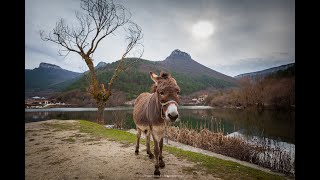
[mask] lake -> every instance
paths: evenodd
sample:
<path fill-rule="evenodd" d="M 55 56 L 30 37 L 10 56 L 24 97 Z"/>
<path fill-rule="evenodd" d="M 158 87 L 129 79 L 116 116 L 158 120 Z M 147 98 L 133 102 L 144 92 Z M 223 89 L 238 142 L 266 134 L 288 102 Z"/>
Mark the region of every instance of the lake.
<path fill-rule="evenodd" d="M 186 126 L 193 129 L 197 128 L 204 127 L 216 132 L 222 132 L 227 135 L 237 132 L 247 136 L 252 136 L 272 139 L 280 142 L 286 142 L 291 144 L 295 144 L 295 111 L 282 111 L 266 110 L 262 111 L 252 110 L 224 109 L 217 109 L 206 106 L 180 106 L 179 109 L 180 117 L 180 121 L 174 124 L 176 126 Z M 95 122 L 97 108 L 51 108 L 49 109 L 25 109 L 25 122 L 41 121 L 51 119 L 62 119 L 60 120 L 77 119 L 87 120 Z M 114 107 L 105 109 L 105 115 L 104 124 L 109 125 L 114 125 L 119 128 L 125 129 L 136 128 L 132 118 L 133 107 Z"/>

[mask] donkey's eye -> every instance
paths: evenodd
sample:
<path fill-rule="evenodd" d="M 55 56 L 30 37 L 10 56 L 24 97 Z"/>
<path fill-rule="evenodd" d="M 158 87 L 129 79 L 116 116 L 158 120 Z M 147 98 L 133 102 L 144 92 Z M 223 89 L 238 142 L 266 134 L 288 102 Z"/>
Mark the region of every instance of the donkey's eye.
<path fill-rule="evenodd" d="M 164 92 L 162 91 L 161 90 L 160 95 L 164 95 Z"/>
<path fill-rule="evenodd" d="M 177 94 L 181 93 L 179 92 L 181 91 L 177 91 Z"/>

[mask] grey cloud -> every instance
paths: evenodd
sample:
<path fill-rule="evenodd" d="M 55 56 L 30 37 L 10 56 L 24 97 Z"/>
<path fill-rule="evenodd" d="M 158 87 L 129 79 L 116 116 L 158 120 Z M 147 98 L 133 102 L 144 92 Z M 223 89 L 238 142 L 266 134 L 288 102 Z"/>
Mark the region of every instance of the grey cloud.
<path fill-rule="evenodd" d="M 143 58 L 151 60 L 163 60 L 175 49 L 180 49 L 188 52 L 196 61 L 213 69 L 219 71 L 224 72 L 228 75 L 238 74 L 244 71 L 255 71 L 262 67 L 273 66 L 276 64 L 288 62 L 282 58 L 276 62 L 269 59 L 275 52 L 282 52 L 283 56 L 294 57 L 295 49 L 295 1 L 291 0 L 270 0 L 266 1 L 248 0 L 201 0 L 197 1 L 191 0 L 120 0 L 119 2 L 129 9 L 132 13 L 132 20 L 141 26 L 144 34 L 144 45 L 145 49 Z M 52 28 L 59 17 L 65 17 L 69 19 L 74 17 L 73 12 L 69 9 L 76 9 L 79 1 L 52 1 L 44 3 L 40 1 L 31 0 L 26 2 L 26 20 L 26 44 L 30 47 L 38 48 L 49 53 L 57 52 L 57 48 L 53 45 L 46 42 L 40 42 L 40 39 L 34 31 L 38 27 Z M 102 60 L 115 61 L 119 56 L 123 47 L 122 37 L 113 37 L 103 42 L 97 50 L 95 57 Z M 199 41 L 194 39 L 190 32 L 192 25 L 200 20 L 209 20 L 215 25 L 215 33 L 211 37 L 204 41 Z M 242 61 L 241 59 L 258 58 L 263 59 L 248 66 L 251 61 Z M 76 56 L 70 56 L 68 62 L 77 62 Z M 61 57 L 56 59 L 58 62 L 62 61 Z M 69 64 L 73 70 L 79 71 L 76 69 Z M 225 71 L 229 65 L 229 70 Z"/>

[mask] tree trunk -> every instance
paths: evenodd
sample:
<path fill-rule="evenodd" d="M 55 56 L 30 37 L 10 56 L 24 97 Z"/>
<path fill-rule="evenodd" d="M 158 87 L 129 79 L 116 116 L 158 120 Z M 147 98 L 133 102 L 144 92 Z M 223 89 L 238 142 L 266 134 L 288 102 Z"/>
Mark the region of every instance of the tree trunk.
<path fill-rule="evenodd" d="M 100 103 L 99 105 L 98 103 L 98 108 L 96 122 L 99 124 L 105 125 L 103 124 L 105 124 L 104 119 L 104 115 L 105 103 Z"/>
<path fill-rule="evenodd" d="M 91 82 L 90 82 L 92 87 L 91 94 L 96 101 L 97 107 L 98 108 L 96 122 L 99 124 L 104 124 L 104 111 L 105 105 L 104 101 L 101 97 L 101 95 L 105 92 L 99 92 L 98 86 L 98 82 L 95 73 L 93 62 L 92 60 L 88 55 L 82 54 L 82 56 L 86 63 L 88 67 L 90 72 Z M 104 89 L 103 87 L 102 89 Z"/>
<path fill-rule="evenodd" d="M 98 82 L 95 74 L 94 65 L 92 60 L 89 56 L 83 55 L 82 56 L 86 63 L 88 67 L 89 68 L 91 81 L 90 82 L 93 89 L 92 90 L 91 94 L 92 94 L 94 99 L 97 99 L 98 93 Z"/>

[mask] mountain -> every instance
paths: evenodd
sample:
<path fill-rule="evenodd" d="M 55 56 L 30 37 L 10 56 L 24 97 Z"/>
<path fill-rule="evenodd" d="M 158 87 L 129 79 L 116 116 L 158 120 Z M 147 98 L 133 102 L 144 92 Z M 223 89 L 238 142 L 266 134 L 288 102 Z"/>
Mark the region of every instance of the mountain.
<path fill-rule="evenodd" d="M 196 76 L 194 77 L 206 76 L 212 78 L 218 79 L 226 82 L 235 83 L 235 79 L 231 77 L 218 72 L 211 69 L 203 65 L 192 59 L 190 55 L 188 53 L 180 51 L 179 49 L 176 49 L 163 61 L 159 63 L 172 72 L 179 72 L 184 74 L 187 75 Z"/>
<path fill-rule="evenodd" d="M 39 68 L 43 68 L 44 69 L 45 68 L 50 69 L 54 69 L 63 70 L 61 67 L 56 65 L 47 63 L 41 62 L 39 66 Z"/>
<path fill-rule="evenodd" d="M 233 78 L 239 79 L 241 78 L 248 77 L 254 79 L 264 78 L 268 76 L 279 76 L 294 75 L 295 73 L 295 63 L 291 63 L 289 64 L 283 65 L 267 69 L 259 71 L 248 73 L 238 75 Z"/>
<path fill-rule="evenodd" d="M 151 61 L 143 59 L 138 59 L 126 58 L 125 61 L 128 62 L 136 61 L 133 65 L 120 75 L 113 85 L 113 89 L 116 91 L 120 91 L 126 94 L 127 101 L 137 97 L 141 92 L 150 91 L 150 87 L 153 83 L 149 76 L 149 71 L 152 71 L 158 74 L 162 71 L 170 72 L 177 81 L 181 89 L 181 95 L 187 95 L 197 91 L 212 88 L 223 88 L 235 86 L 237 85 L 235 79 L 213 70 L 204 66 L 192 59 L 189 54 L 176 49 L 164 60 L 160 61 Z M 116 61 L 96 70 L 97 77 L 100 82 L 104 82 L 105 84 L 110 80 L 115 68 L 119 61 Z M 80 91 L 84 92 L 88 86 L 89 82 L 88 74 L 86 74 L 74 82 L 64 90 L 64 94 L 69 94 L 66 92 L 71 92 Z"/>
<path fill-rule="evenodd" d="M 65 82 L 65 81 L 73 79 L 80 76 L 82 74 L 80 73 L 74 72 L 67 70 L 63 69 L 60 67 L 56 65 L 42 62 L 43 63 L 40 63 L 39 67 L 31 70 L 29 69 L 25 69 L 25 87 L 26 97 L 29 97 L 34 95 L 37 94 L 37 95 L 42 94 L 47 94 L 44 92 L 53 92 L 69 85 L 68 83 L 61 86 L 60 82 L 61 83 Z"/>

